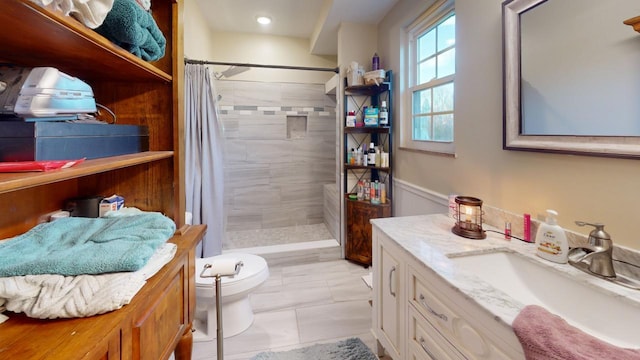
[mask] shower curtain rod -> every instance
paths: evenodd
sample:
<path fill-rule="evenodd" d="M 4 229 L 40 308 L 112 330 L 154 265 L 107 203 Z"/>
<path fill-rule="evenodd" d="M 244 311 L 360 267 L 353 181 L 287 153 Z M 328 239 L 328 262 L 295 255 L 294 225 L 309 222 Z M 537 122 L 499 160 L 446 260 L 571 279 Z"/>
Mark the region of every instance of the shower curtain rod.
<path fill-rule="evenodd" d="M 220 62 L 198 60 L 194 60 L 185 58 L 185 63 L 188 64 L 216 65 L 221 65 L 243 67 L 268 68 L 280 69 L 297 70 L 320 71 L 339 73 L 339 67 L 332 68 L 310 67 L 295 66 L 277 65 L 252 64 L 248 63 L 242 63 Z"/>

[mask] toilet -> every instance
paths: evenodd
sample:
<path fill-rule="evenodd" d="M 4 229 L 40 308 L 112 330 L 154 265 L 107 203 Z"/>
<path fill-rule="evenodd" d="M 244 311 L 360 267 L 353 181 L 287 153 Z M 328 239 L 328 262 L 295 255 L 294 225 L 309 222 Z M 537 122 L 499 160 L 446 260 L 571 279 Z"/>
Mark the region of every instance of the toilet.
<path fill-rule="evenodd" d="M 253 322 L 253 312 L 248 295 L 269 278 L 269 270 L 265 259 L 256 255 L 244 253 L 228 253 L 206 258 L 196 258 L 196 307 L 193 338 L 194 341 L 210 341 L 216 338 L 217 325 L 215 291 L 215 277 L 200 277 L 206 263 L 211 264 L 214 270 L 216 261 L 229 259 L 241 261 L 243 265 L 237 275 L 233 277 L 221 277 L 221 284 L 223 337 L 227 338 L 238 334 L 249 328 Z"/>

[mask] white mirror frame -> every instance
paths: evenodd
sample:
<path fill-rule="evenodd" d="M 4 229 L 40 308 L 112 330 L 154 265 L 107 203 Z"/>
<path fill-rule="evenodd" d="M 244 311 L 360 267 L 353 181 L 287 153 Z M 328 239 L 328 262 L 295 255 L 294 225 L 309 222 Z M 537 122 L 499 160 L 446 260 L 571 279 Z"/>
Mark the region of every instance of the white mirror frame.
<path fill-rule="evenodd" d="M 502 6 L 503 36 L 503 149 L 510 150 L 549 152 L 582 155 L 629 158 L 640 158 L 640 137 L 634 136 L 576 136 L 522 135 L 521 130 L 521 117 L 520 30 L 520 15 L 527 10 L 547 0 L 505 0 Z"/>

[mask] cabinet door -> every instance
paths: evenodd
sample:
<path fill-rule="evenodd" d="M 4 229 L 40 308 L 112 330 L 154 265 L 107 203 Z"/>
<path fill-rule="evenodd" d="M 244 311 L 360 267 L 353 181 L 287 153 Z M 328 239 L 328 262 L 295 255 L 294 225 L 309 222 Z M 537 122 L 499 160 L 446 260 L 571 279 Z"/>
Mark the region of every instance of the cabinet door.
<path fill-rule="evenodd" d="M 375 321 L 374 319 L 375 332 L 379 342 L 383 345 L 392 358 L 397 359 L 402 359 L 404 342 L 403 327 L 404 309 L 406 306 L 403 301 L 403 293 L 404 289 L 402 285 L 403 276 L 404 272 L 398 250 L 391 245 L 384 242 L 385 236 L 381 234 L 373 234 L 376 236 L 374 256 L 375 256 L 374 267 L 374 301 Z"/>
<path fill-rule="evenodd" d="M 345 252 L 345 257 L 350 260 L 367 265 L 371 265 L 372 255 L 372 239 L 370 219 L 378 217 L 377 214 L 378 212 L 375 206 L 368 206 L 365 203 L 356 201 L 347 201 L 347 222 Z"/>
<path fill-rule="evenodd" d="M 347 209 L 346 214 L 346 232 L 345 257 L 350 260 L 366 265 L 372 265 L 372 227 L 370 220 L 376 218 L 389 217 L 391 208 L 389 204 L 375 205 L 362 201 L 347 200 L 346 205 Z"/>

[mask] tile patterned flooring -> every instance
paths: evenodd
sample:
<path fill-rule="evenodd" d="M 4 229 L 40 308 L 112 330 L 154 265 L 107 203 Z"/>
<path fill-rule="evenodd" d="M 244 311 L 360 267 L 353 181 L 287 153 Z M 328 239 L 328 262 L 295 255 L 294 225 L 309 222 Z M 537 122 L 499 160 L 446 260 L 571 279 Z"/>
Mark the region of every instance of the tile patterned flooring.
<path fill-rule="evenodd" d="M 351 337 L 360 337 L 371 349 L 375 349 L 375 341 L 370 332 L 371 324 L 371 291 L 362 279 L 370 270 L 344 260 L 329 261 L 303 264 L 270 266 L 270 278 L 250 296 L 255 315 L 253 324 L 246 332 L 224 339 L 224 358 L 230 360 L 245 360 L 262 351 L 282 351 L 318 343 L 332 342 Z M 193 360 L 207 360 L 216 359 L 216 341 L 194 343 Z"/>
<path fill-rule="evenodd" d="M 305 242 L 321 240 L 334 239 L 324 223 L 317 223 L 319 224 L 302 225 L 262 229 L 246 230 L 227 231 L 223 245 L 224 250 L 248 248 L 252 247 L 268 245 L 278 245 L 301 242 Z"/>

